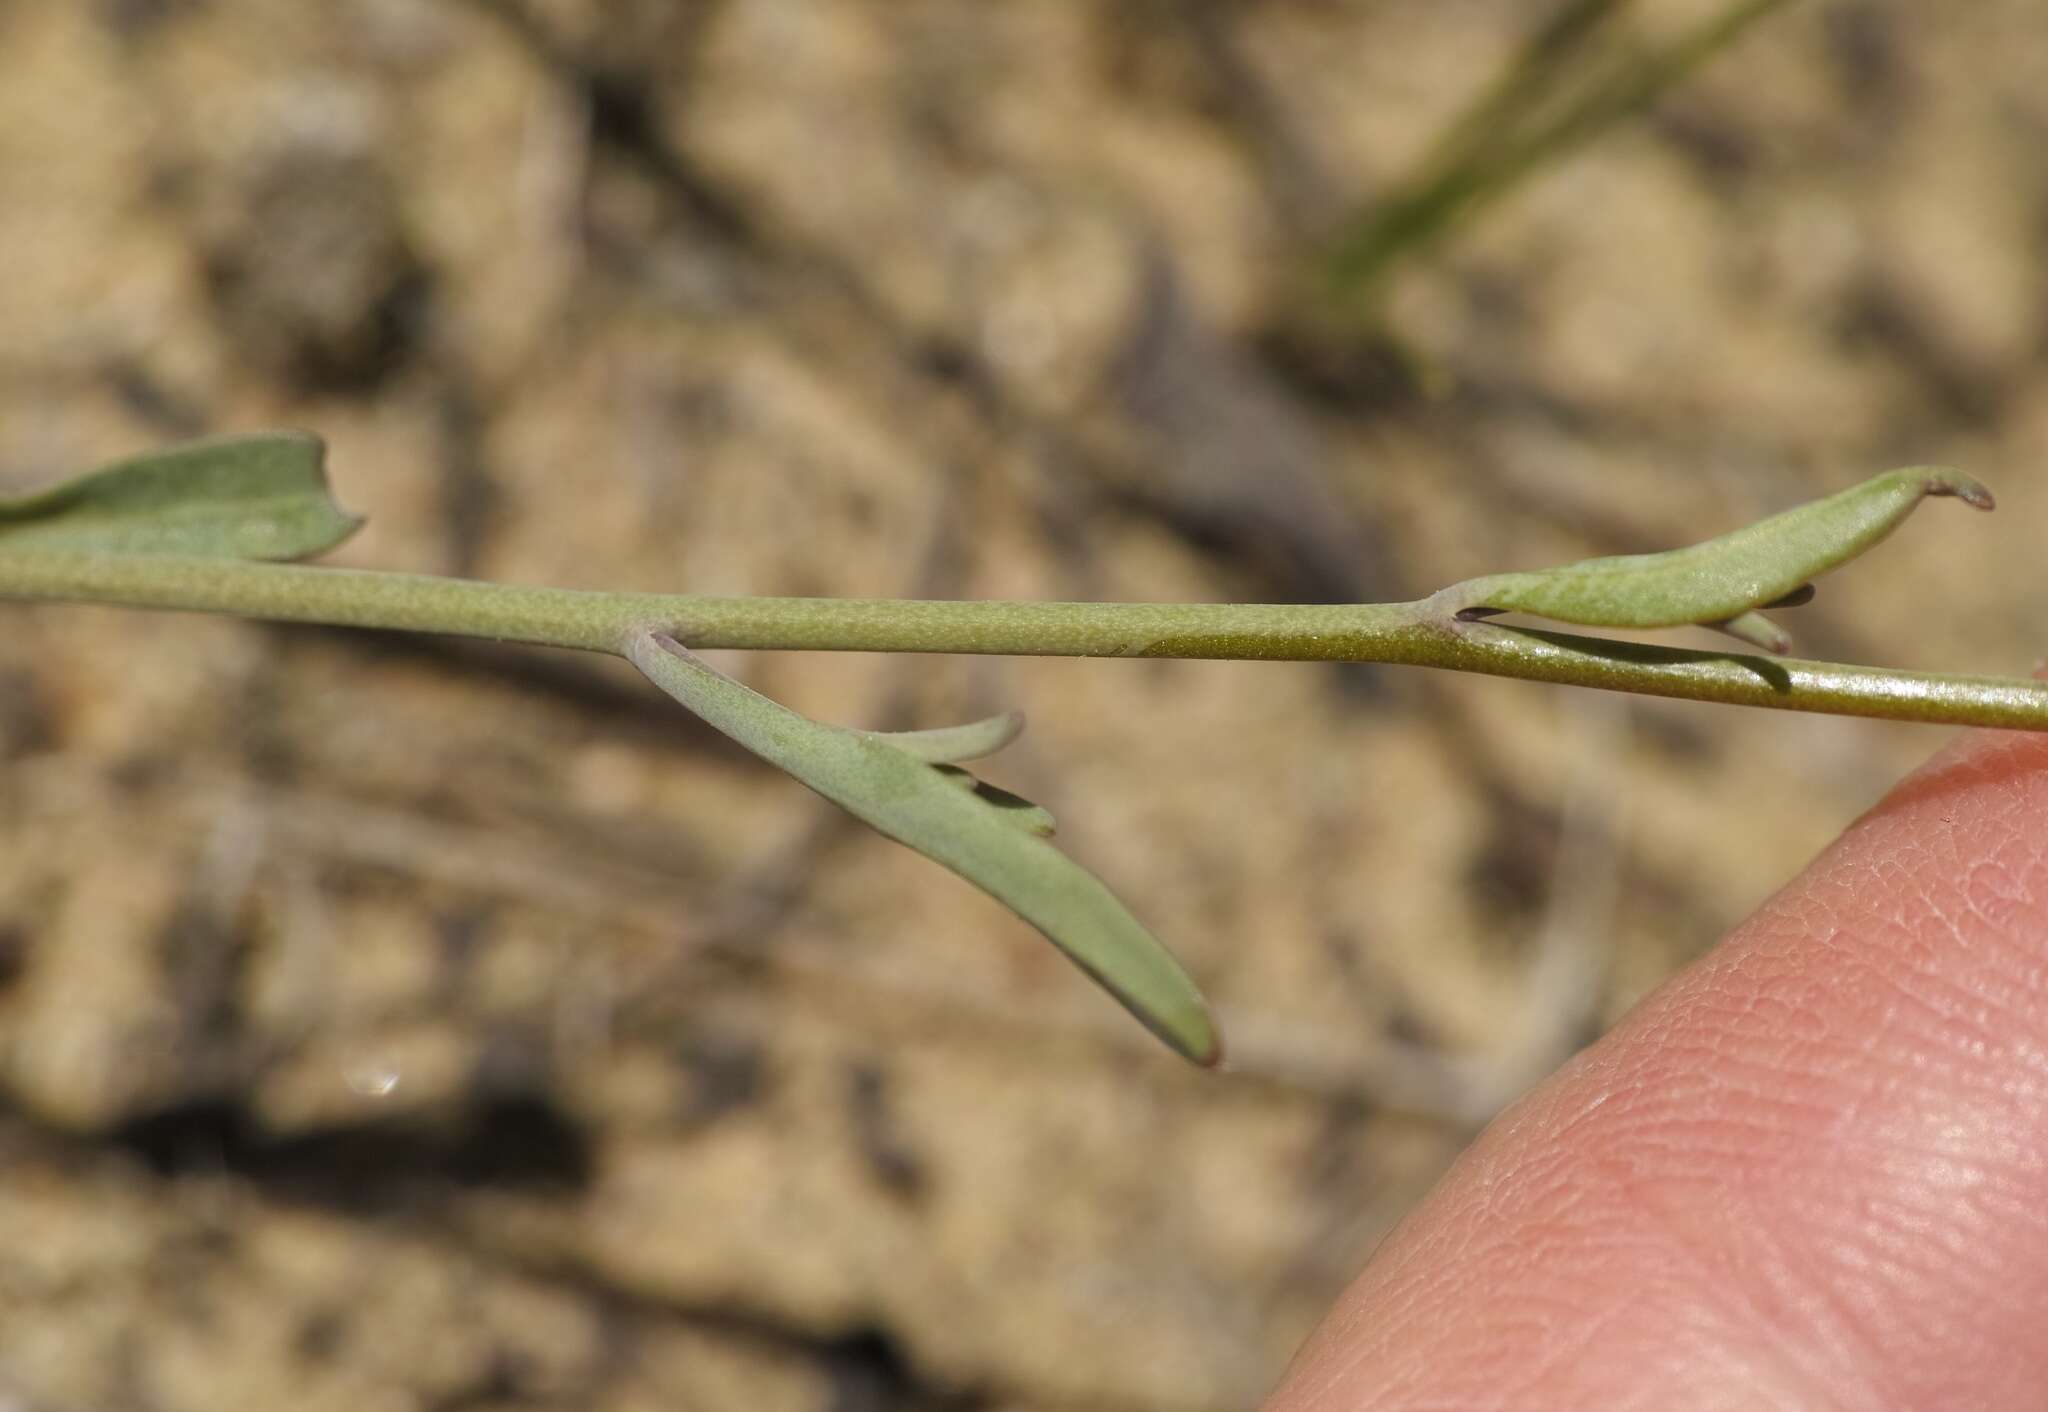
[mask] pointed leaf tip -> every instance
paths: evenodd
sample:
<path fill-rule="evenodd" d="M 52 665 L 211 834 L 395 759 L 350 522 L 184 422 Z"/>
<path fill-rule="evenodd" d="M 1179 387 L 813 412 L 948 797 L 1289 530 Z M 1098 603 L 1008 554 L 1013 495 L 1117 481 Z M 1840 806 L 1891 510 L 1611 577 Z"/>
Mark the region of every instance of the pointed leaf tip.
<path fill-rule="evenodd" d="M 324 467 L 324 442 L 308 433 L 270 432 L 202 440 L 123 460 L 28 496 L 0 499 L 0 550 L 17 547 L 128 553 L 183 554 L 261 560 L 306 558 L 336 546 L 360 526 L 362 519 L 339 508 L 329 492 Z"/>
<path fill-rule="evenodd" d="M 1948 468 L 1912 468 L 1926 477 L 1926 494 L 1936 496 L 1953 496 L 1978 509 L 1988 511 L 1996 508 L 1995 498 L 1990 489 L 1970 476 Z"/>

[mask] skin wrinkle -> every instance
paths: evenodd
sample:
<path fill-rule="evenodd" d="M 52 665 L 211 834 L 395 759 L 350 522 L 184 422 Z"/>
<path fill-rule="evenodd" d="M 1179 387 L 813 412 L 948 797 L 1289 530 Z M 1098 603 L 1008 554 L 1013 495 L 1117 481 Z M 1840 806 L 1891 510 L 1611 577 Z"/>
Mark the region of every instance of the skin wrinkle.
<path fill-rule="evenodd" d="M 1497 1404 L 1504 1408 L 1529 1405 L 1525 1398 L 1517 1394 L 1539 1391 L 1549 1379 L 1553 1371 L 1581 1357 L 1589 1349 L 1595 1346 L 1615 1315 L 1613 1311 L 1595 1309 L 1593 1318 L 1582 1321 L 1567 1339 L 1543 1340 L 1542 1350 L 1527 1369 L 1522 1389 L 1505 1389 Z M 1546 1328 L 1540 1324 L 1534 1331 L 1540 1339 Z"/>
<path fill-rule="evenodd" d="M 1884 1332 L 1872 1326 L 1864 1303 L 1857 1299 L 1855 1285 L 1843 1282 L 1841 1263 L 1828 1260 L 1823 1247 L 1783 1236 L 1771 1241 L 1765 1259 L 1748 1263 L 1747 1282 L 1763 1287 L 1785 1316 L 1770 1317 L 1779 1311 L 1755 1311 L 1762 1324 L 1759 1336 L 1775 1345 L 1783 1358 L 1795 1364 L 1816 1389 L 1840 1381 L 1841 1368 L 1860 1370 L 1872 1367 Z M 1769 1222 L 1758 1221 L 1759 1232 L 1769 1234 Z M 1863 1390 L 1874 1398 L 1875 1386 Z M 1826 1331 L 1818 1340 L 1816 1330 Z"/>
<path fill-rule="evenodd" d="M 1718 948 L 1482 1135 L 1433 1196 L 1396 1231 L 1270 1405 L 1273 1410 L 1512 1406 L 2033 1408 L 2048 1373 L 2048 1037 L 2048 740 L 1972 734 L 1908 779 Z"/>
<path fill-rule="evenodd" d="M 1937 1209 L 1932 1203 L 1867 1201 L 1847 1209 L 1825 1198 L 1816 1204 L 1799 1204 L 1803 1228 L 1817 1233 L 1810 1266 L 1816 1273 L 1815 1287 L 1835 1290 L 1842 1308 L 1854 1308 L 1860 1298 L 1862 1305 L 1882 1308 L 1886 1288 L 1906 1279 L 1940 1278 L 1952 1274 L 1971 1278 L 1957 1283 L 1972 1283 L 1985 1268 L 1975 1257 L 1982 1235 L 1992 1229 L 1987 1215 L 1976 1201 Z M 1908 1329 L 1904 1337 L 1916 1337 L 1917 1329 Z M 1868 1308 L 1857 1317 L 1867 1323 Z"/>
<path fill-rule="evenodd" d="M 1674 1238 L 1671 1253 L 1684 1256 L 1684 1277 L 1676 1281 L 1679 1288 L 1712 1287 L 1718 1273 L 1707 1242 L 1698 1238 L 1678 1238 L 1683 1234 L 1654 1203 L 1637 1198 L 1637 1205 L 1670 1227 Z M 1761 1347 L 1772 1338 L 1770 1324 L 1754 1311 L 1735 1308 L 1723 1310 L 1715 1325 L 1743 1330 Z M 1581 1233 L 1548 1222 L 1535 1244 L 1534 1261 L 1570 1254 L 1573 1240 Z M 1640 1187 L 1639 1163 L 1630 1162 L 1591 1175 L 1601 1178 L 1612 1193 L 1628 1194 Z M 1807 1380 L 1789 1350 L 1778 1349 L 1770 1360 L 1776 1367 L 1782 1383 L 1788 1387 Z M 1508 1400 L 1502 1406 L 1527 1406 L 1531 1403 Z M 1667 1269 L 1657 1273 L 1670 1283 L 1671 1272 Z M 1742 1143 L 1733 1143 L 1729 1150 L 1742 1151 Z M 1619 1317 L 1619 1310 L 1612 1310 L 1606 1317 Z M 1654 1134 L 1654 1126 L 1638 1130 Z"/>
<path fill-rule="evenodd" d="M 1623 1189 L 1635 1197 L 1635 1208 L 1651 1217 L 1668 1237 L 1667 1254 L 1679 1257 L 1681 1269 L 1661 1271 L 1668 1285 L 1682 1292 L 1680 1307 L 1690 1310 L 1693 1322 L 1715 1330 L 1715 1345 L 1725 1345 L 1731 1334 L 1752 1349 L 1751 1363 L 1768 1365 L 1778 1386 L 1787 1390 L 1805 1388 L 1798 1405 L 1806 1405 L 1821 1387 L 1816 1370 L 1808 1366 L 1810 1350 L 1781 1340 L 1769 1312 L 1752 1301 L 1700 1301 L 1700 1294 L 1725 1286 L 1727 1250 L 1716 1242 L 1718 1228 L 1697 1229 L 1673 1207 L 1661 1205 L 1654 1198 L 1654 1189 L 1637 1184 Z M 1741 1224 L 1739 1213 L 1723 1210 L 1725 1225 Z M 1607 1316 L 1618 1321 L 1623 1313 L 1618 1305 Z"/>
<path fill-rule="evenodd" d="M 1989 923 L 1982 910 L 1966 893 L 1946 894 L 1927 888 L 1915 888 L 1911 893 L 1919 905 L 1919 916 L 1942 929 L 1942 940 L 1928 940 L 1922 929 L 1911 924 L 1913 913 L 1903 912 L 1883 928 L 1865 927 L 1864 937 L 1898 935 L 1902 941 L 1894 948 L 1839 945 L 1835 936 L 1823 940 L 1839 957 L 1841 966 L 1854 968 L 1854 978 L 1871 979 L 1888 988 L 1902 1004 L 1938 1019 L 1954 1018 L 1960 1007 L 1939 1005 L 1939 995 L 1947 992 L 1965 1001 L 1982 1002 L 1981 986 L 1993 977 L 1979 977 L 1974 990 L 1943 979 L 1943 961 L 1957 950 L 1975 948 L 1980 936 L 1962 923 L 1971 914 Z M 1882 963 L 1887 959 L 1911 961 L 1910 973 L 1901 975 Z M 1874 1042 L 1884 1040 L 1892 1028 L 1890 1022 L 1871 1031 Z"/>
<path fill-rule="evenodd" d="M 1924 1279 L 1952 1268 L 1965 1275 L 1981 1276 L 1983 1285 L 1994 1283 L 1997 1265 L 1985 1243 L 1995 1228 L 1993 1214 L 1974 1201 L 1967 1217 L 1951 1211 L 1934 1211 L 1924 1204 L 1885 1203 L 1864 1210 L 1840 1243 L 1836 1261 L 1837 1266 L 1880 1272 L 1890 1279 Z"/>
<path fill-rule="evenodd" d="M 1518 1367 L 1492 1376 L 1491 1385 L 1467 1381 L 1473 1370 L 1450 1369 L 1414 1375 L 1431 1378 L 1427 1390 L 1435 1395 L 1401 1403 L 1405 1406 L 1470 1408 L 1484 1406 L 1504 1409 L 1551 1405 L 1545 1396 L 1547 1371 L 1570 1362 L 1567 1356 L 1545 1357 L 1537 1367 Z M 1676 1318 L 1695 1324 L 1709 1324 L 1718 1331 L 1724 1321 L 1672 1297 L 1674 1285 L 1679 1290 L 1691 1287 L 1693 1280 L 1672 1280 L 1667 1272 L 1660 1272 L 1659 1288 L 1644 1292 L 1644 1297 L 1674 1307 Z M 1543 1335 L 1553 1326 L 1536 1317 L 1542 1311 L 1523 1307 L 1493 1321 L 1485 1331 L 1488 1338 L 1511 1339 Z M 1619 1307 L 1583 1309 L 1583 1301 L 1556 1301 L 1552 1306 L 1568 1316 L 1583 1311 L 1591 1316 L 1583 1321 L 1584 1338 L 1573 1338 L 1574 1348 L 1582 1350 L 1599 1344 L 1608 1323 L 1622 1316 Z M 1696 1355 L 1683 1351 L 1665 1355 L 1673 1370 L 1681 1376 L 1702 1360 Z M 1782 1405 L 1818 1406 L 1809 1397 Z M 1786 1376 L 1785 1387 L 1791 1388 L 1790 1369 L 1779 1366 L 1775 1371 Z M 1613 1399 L 1604 1396 L 1594 1405 L 1615 1406 Z M 1531 1251 L 1531 1262 L 1541 1259 L 1543 1251 Z M 1409 1383 L 1410 1392 L 1424 1384 Z"/>

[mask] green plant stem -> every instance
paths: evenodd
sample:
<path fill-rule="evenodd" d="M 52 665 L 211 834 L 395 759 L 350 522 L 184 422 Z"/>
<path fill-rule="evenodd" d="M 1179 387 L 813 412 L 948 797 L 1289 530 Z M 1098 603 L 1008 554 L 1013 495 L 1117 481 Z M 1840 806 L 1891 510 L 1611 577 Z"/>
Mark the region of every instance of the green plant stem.
<path fill-rule="evenodd" d="M 416 575 L 193 557 L 22 549 L 0 553 L 0 597 L 232 614 L 265 619 L 457 635 L 620 654 L 635 631 L 657 626 L 691 647 L 1119 657 L 1350 661 L 1409 664 L 1678 698 L 1919 722 L 2048 730 L 2048 684 L 2025 679 L 1954 676 L 1670 648 L 1448 618 L 1431 602 L 1361 605 L 1157 604 L 879 600 L 622 594 L 500 584 Z"/>
<path fill-rule="evenodd" d="M 1758 21 L 1790 0 L 1734 0 L 1665 46 L 1646 54 L 1594 51 L 1592 41 L 1621 7 L 1612 0 L 1569 0 L 1524 47 L 1517 59 L 1453 124 L 1410 179 L 1350 224 L 1329 256 L 1330 282 L 1362 308 L 1371 310 L 1396 259 L 1430 249 L 1485 206 L 1501 198 L 1546 166 L 1659 100 Z"/>

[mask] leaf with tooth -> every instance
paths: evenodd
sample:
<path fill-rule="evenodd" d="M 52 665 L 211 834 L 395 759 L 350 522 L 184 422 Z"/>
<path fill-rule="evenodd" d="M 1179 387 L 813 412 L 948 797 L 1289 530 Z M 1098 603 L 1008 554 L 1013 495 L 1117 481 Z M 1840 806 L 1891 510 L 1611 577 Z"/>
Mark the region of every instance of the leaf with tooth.
<path fill-rule="evenodd" d="M 120 461 L 34 494 L 0 499 L 0 553 L 17 547 L 275 560 L 302 559 L 334 547 L 361 525 L 361 519 L 342 510 L 329 494 L 324 468 L 324 443 L 309 434 L 282 432 L 208 439 Z"/>
<path fill-rule="evenodd" d="M 1013 742 L 1023 730 L 1024 718 L 1021 712 L 1011 711 L 996 716 L 952 727 L 902 732 L 861 732 L 870 738 L 890 744 L 928 763 L 949 765 L 992 755 Z"/>
<path fill-rule="evenodd" d="M 1221 1041 L 1204 999 L 1180 965 L 1101 882 L 1046 841 L 1053 828 L 1050 815 L 1029 802 L 976 780 L 952 762 L 987 755 L 1016 737 L 1023 719 L 1015 713 L 945 730 L 893 734 L 844 729 L 811 721 L 716 671 L 664 633 L 643 630 L 631 636 L 627 655 L 650 680 L 706 722 L 883 833 L 934 860 L 981 888 L 1042 932 L 1168 1045 L 1199 1064 L 1214 1065 L 1221 1057 Z"/>
<path fill-rule="evenodd" d="M 1707 624 L 1775 653 L 1789 650 L 1789 637 L 1756 610 L 1802 603 L 1811 597 L 1810 580 L 1862 554 L 1890 534 L 1924 497 L 1953 496 L 1980 510 L 1994 507 L 1990 490 L 1966 475 L 1942 468 L 1916 467 L 1888 472 L 1838 494 L 1784 512 L 1711 540 L 1665 553 L 1597 558 L 1547 570 L 1491 575 L 1462 582 L 1440 592 L 1433 602 L 1465 620 L 1513 610 L 1577 625 L 1641 628 Z"/>

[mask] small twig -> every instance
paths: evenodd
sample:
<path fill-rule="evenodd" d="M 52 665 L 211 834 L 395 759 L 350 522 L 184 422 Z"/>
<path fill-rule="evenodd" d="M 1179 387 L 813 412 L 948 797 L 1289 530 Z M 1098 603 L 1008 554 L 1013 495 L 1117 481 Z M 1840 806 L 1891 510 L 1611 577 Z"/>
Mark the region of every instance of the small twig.
<path fill-rule="evenodd" d="M 1398 604 L 1310 605 L 1004 602 L 616 594 L 392 573 L 198 557 L 23 549 L 0 552 L 0 597 L 223 613 L 285 621 L 442 633 L 603 652 L 619 652 L 633 629 L 652 623 L 701 648 L 1368 662 L 1416 665 L 1702 701 L 1929 723 L 2048 730 L 2048 684 L 2025 679 L 1938 674 L 1676 648 L 1476 622 L 1453 624 L 1426 600 Z"/>

